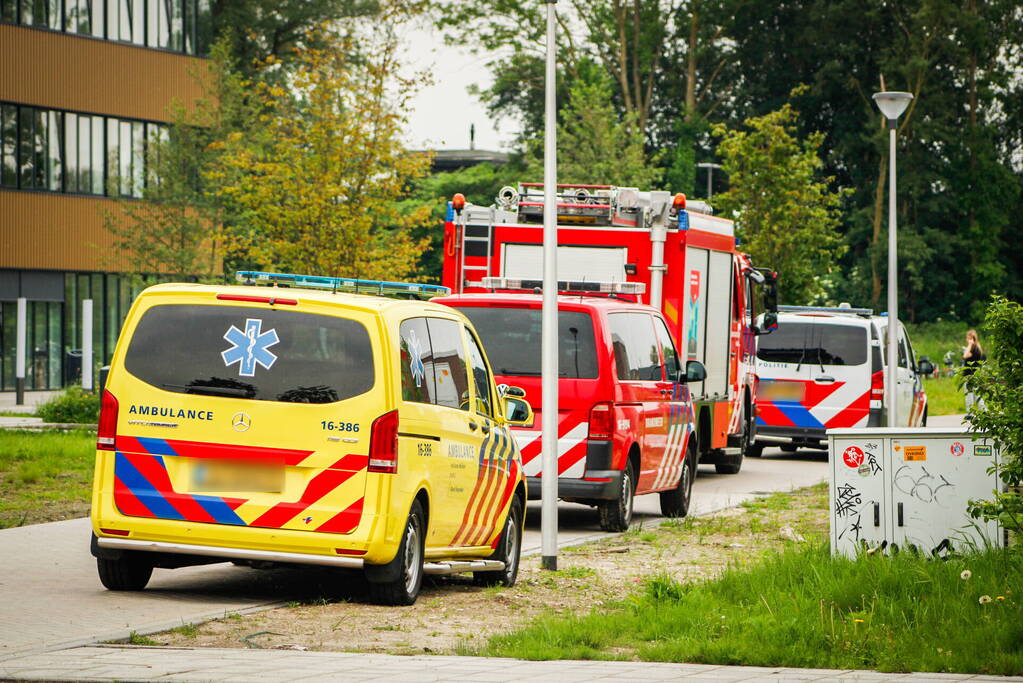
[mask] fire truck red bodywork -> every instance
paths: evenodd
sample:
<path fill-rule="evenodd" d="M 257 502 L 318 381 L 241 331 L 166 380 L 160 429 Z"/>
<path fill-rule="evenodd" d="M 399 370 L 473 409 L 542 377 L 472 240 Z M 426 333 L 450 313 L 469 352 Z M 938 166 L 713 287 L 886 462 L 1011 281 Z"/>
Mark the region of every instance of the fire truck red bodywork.
<path fill-rule="evenodd" d="M 632 215 L 617 209 L 613 200 L 607 200 L 608 224 L 583 223 L 587 218 L 572 214 L 576 203 L 559 201 L 558 249 L 559 280 L 611 280 L 646 283 L 646 292 L 636 298 L 661 310 L 683 360 L 699 360 L 707 367 L 707 380 L 690 386 L 695 407 L 701 461 L 722 463 L 735 469 L 743 456 L 723 452 L 726 446 L 742 446 L 752 441 L 757 379 L 755 366 L 754 311 L 750 276 L 756 274 L 748 256 L 737 250 L 732 221 L 679 207 L 652 212 L 657 216 L 669 215 L 664 231 L 661 301 L 652 303 L 654 244 L 649 218 L 640 211 Z M 523 216 L 523 206 L 535 212 L 536 202 L 519 202 L 518 212 L 469 205 L 457 213 L 450 207 L 444 229 L 443 283 L 456 294 L 491 291 L 482 284 L 483 276 L 539 279 L 544 226 Z M 589 273 L 590 263 L 603 262 L 599 272 Z M 592 193 L 586 208 L 594 207 Z M 577 271 L 565 275 L 566 266 Z M 616 258 L 625 263 L 609 265 Z M 615 188 L 602 188 L 611 195 Z"/>

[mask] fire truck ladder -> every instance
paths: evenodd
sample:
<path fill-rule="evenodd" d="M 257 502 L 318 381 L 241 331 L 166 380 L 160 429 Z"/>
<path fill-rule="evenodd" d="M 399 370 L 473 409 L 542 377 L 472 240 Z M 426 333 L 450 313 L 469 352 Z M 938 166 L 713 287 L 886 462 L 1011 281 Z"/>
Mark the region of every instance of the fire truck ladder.
<path fill-rule="evenodd" d="M 459 227 L 462 233 L 462 247 L 460 257 L 460 272 L 463 285 L 470 284 L 478 284 L 486 276 L 491 275 L 493 230 L 495 223 L 495 209 L 482 207 L 467 207 L 462 213 L 459 222 Z M 466 256 L 473 257 L 485 256 L 486 260 L 486 265 L 466 265 Z M 478 273 L 479 277 L 474 280 L 469 278 L 468 270 Z"/>

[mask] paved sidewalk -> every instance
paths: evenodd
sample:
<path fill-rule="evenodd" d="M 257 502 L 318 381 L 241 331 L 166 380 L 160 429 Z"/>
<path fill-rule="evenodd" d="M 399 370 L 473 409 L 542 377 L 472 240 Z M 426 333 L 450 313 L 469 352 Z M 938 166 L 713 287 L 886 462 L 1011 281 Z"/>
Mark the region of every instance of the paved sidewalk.
<path fill-rule="evenodd" d="M 444 656 L 400 656 L 358 653 L 302 652 L 298 651 L 109 646 L 92 646 L 21 657 L 0 663 L 0 677 L 26 680 L 73 681 L 106 680 L 159 681 L 472 681 L 500 683 L 514 681 L 582 681 L 649 682 L 679 680 L 724 683 L 743 681 L 850 681 L 875 682 L 924 680 L 929 681 L 1023 681 L 1023 677 L 999 677 L 947 674 L 888 674 L 870 671 L 719 666 L 712 665 L 589 661 L 529 661 L 509 659 Z"/>

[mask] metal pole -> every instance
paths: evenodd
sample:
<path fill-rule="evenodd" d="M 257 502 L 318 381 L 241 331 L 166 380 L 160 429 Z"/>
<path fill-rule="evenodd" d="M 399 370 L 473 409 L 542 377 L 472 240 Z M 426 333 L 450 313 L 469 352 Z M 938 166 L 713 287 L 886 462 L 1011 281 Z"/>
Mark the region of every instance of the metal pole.
<path fill-rule="evenodd" d="M 90 392 L 93 388 L 93 299 L 84 299 L 82 302 L 82 333 L 83 337 L 82 342 L 82 389 Z"/>
<path fill-rule="evenodd" d="M 889 218 L 888 253 L 888 317 L 887 380 L 888 419 L 887 423 L 889 427 L 898 426 L 897 367 L 898 358 L 897 351 L 898 334 L 897 283 L 896 179 L 896 129 L 897 119 L 888 119 L 890 145 Z"/>
<path fill-rule="evenodd" d="M 16 405 L 24 405 L 24 399 L 26 368 L 27 321 L 27 299 L 20 296 L 17 300 L 16 335 Z"/>
<path fill-rule="evenodd" d="M 708 200 L 712 198 L 712 184 L 713 166 L 708 166 L 707 189 L 707 196 Z"/>
<path fill-rule="evenodd" d="M 556 196 L 557 189 L 556 152 L 556 0 L 545 0 L 547 7 L 547 34 L 545 116 L 543 276 L 542 315 L 542 462 L 543 472 L 541 482 L 542 513 L 541 522 L 542 568 L 550 570 L 557 570 L 558 492 L 558 361 L 557 338 L 558 321 L 557 304 L 557 219 Z"/>

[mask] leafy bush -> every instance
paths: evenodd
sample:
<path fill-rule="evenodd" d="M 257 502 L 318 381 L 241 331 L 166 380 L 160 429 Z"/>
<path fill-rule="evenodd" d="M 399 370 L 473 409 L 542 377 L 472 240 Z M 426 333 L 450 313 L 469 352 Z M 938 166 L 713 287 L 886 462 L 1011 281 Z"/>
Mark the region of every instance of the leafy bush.
<path fill-rule="evenodd" d="M 963 379 L 964 384 L 976 394 L 978 400 L 966 418 L 974 431 L 987 433 L 1001 450 L 998 474 L 1007 489 L 1005 493 L 996 493 L 991 501 L 971 501 L 970 512 L 975 517 L 981 517 L 987 520 L 996 519 L 1008 530 L 1018 532 L 1023 531 L 1023 456 L 1023 306 L 996 295 L 987 312 L 985 320 L 987 360 L 970 376 Z"/>
<path fill-rule="evenodd" d="M 80 386 L 74 385 L 69 387 L 63 392 L 37 408 L 37 415 L 46 422 L 59 423 L 73 423 L 82 424 L 98 422 L 100 404 L 99 393 L 84 391 Z"/>

